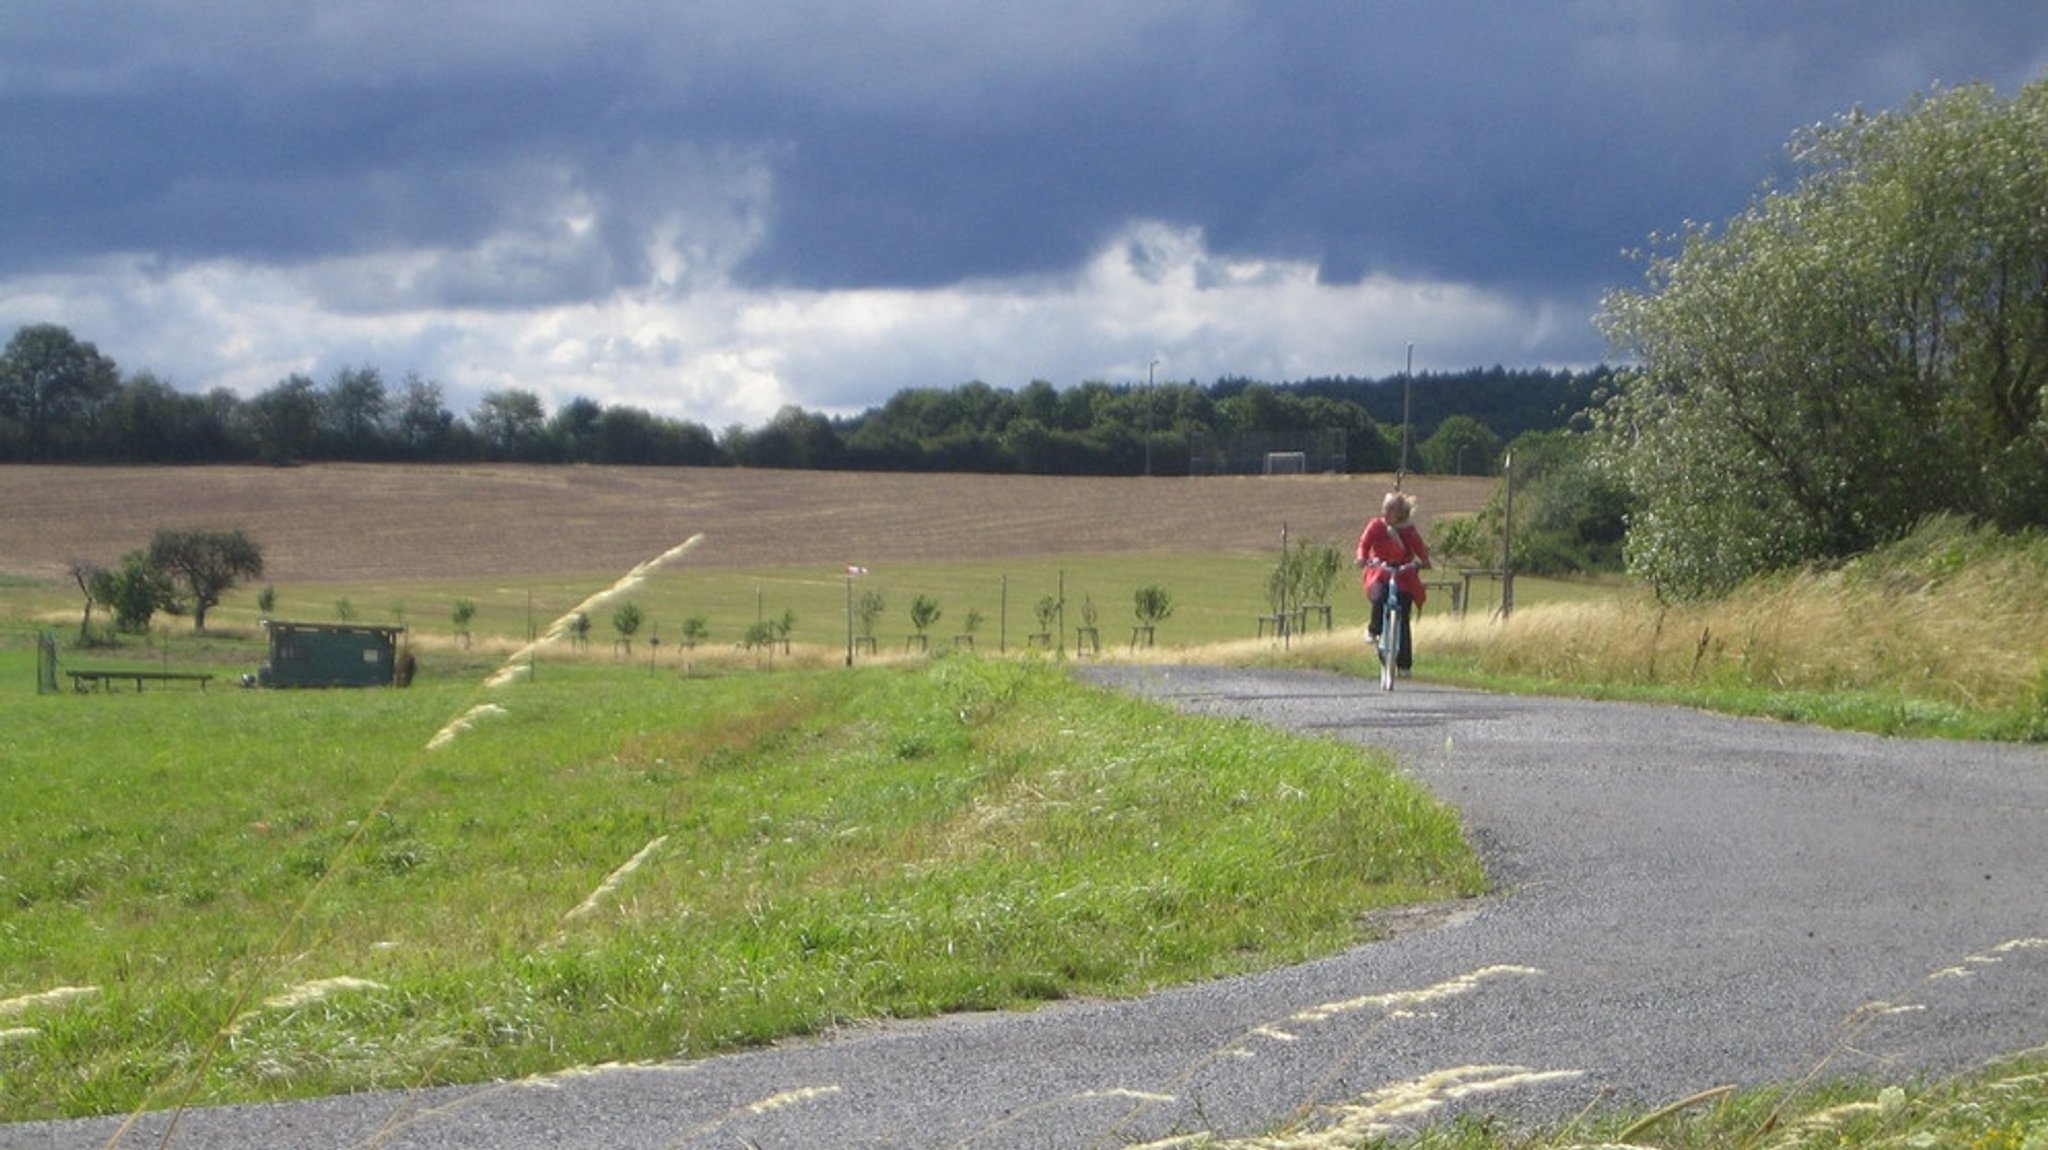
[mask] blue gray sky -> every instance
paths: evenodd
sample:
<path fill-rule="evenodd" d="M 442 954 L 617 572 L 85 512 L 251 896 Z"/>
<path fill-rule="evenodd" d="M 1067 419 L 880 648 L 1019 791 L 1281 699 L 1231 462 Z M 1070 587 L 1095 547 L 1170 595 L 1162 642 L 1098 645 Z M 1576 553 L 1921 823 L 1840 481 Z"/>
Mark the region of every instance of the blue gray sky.
<path fill-rule="evenodd" d="M 849 414 L 910 386 L 1194 380 L 1397 374 L 1412 342 L 1416 369 L 1592 365 L 1610 354 L 1590 322 L 1604 290 L 1641 283 L 1637 250 L 1655 233 L 1735 215 L 1782 165 L 1792 133 L 1855 108 L 1891 108 L 1937 86 L 1986 81 L 2008 94 L 2048 71 L 2048 4 L 2015 2 L 1692 0 L 872 0 L 647 0 L 7 0 L 0 36 L 0 328 L 60 322 L 131 370 L 150 369 L 182 389 L 257 392 L 298 371 L 324 384 L 345 365 L 437 380 L 458 412 L 488 389 L 526 387 L 553 407 L 579 395 L 721 426 L 762 423 L 784 405 Z"/>

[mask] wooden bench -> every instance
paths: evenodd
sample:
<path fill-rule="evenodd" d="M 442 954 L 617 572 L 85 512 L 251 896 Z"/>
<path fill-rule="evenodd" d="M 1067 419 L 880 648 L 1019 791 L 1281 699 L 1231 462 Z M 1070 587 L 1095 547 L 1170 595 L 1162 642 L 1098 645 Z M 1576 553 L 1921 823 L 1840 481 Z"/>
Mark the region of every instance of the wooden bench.
<path fill-rule="evenodd" d="M 67 671 L 73 682 L 75 690 L 82 693 L 97 690 L 111 691 L 115 682 L 132 682 L 137 693 L 141 693 L 145 682 L 197 682 L 202 691 L 215 675 L 209 673 L 191 672 L 118 670 L 89 669 Z"/>

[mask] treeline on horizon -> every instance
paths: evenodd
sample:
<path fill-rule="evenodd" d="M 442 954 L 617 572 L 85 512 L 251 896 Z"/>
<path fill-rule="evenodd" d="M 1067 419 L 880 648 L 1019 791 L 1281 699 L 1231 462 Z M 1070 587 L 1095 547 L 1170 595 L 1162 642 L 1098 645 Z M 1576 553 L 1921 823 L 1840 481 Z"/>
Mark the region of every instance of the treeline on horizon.
<path fill-rule="evenodd" d="M 1136 385 L 1089 381 L 1063 389 L 1041 380 L 1013 390 L 972 381 L 949 388 L 905 387 L 879 406 L 841 418 L 787 406 L 764 425 L 713 430 L 697 422 L 577 397 L 550 412 L 536 393 L 516 387 L 487 392 L 467 414 L 451 410 L 440 384 L 410 373 L 394 385 L 375 367 L 344 367 L 323 384 L 298 373 L 247 399 L 225 388 L 183 392 L 147 370 L 130 373 L 60 325 L 19 328 L 0 359 L 0 461 L 136 464 L 363 462 L 459 463 L 501 462 L 1096 475 L 1176 475 L 1261 470 L 1264 451 L 1309 450 L 1309 471 L 1392 472 L 1403 464 L 1403 415 L 1407 412 L 1407 469 L 1421 474 L 1497 474 L 1503 446 L 1525 432 L 1566 429 L 1604 394 L 1613 371 L 1487 368 L 1380 378 L 1328 377 L 1274 384 L 1242 378 Z"/>

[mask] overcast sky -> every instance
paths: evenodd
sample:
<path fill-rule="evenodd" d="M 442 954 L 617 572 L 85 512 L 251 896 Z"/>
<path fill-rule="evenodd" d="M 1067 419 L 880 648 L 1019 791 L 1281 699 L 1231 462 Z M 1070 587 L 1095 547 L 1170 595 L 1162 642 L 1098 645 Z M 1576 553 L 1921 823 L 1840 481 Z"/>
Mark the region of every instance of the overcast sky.
<path fill-rule="evenodd" d="M 650 1 L 427 0 L 6 0 L 0 28 L 0 336 L 26 323 L 60 322 L 119 362 L 195 392 L 223 385 L 249 396 L 298 371 L 325 385 L 345 365 L 437 380 L 459 413 L 487 389 L 528 388 L 553 408 L 578 395 L 722 426 L 762 423 L 786 403 L 837 415 L 876 405 L 902 387 L 1144 380 L 1268 379 L 1399 373 L 1411 342 L 1417 369 L 1591 365 L 1609 354 L 1590 322 L 1603 290 L 1642 282 L 1628 251 L 1685 222 L 1733 216 L 1782 165 L 1790 134 L 1853 108 L 1891 108 L 1935 86 L 1986 80 L 2008 95 L 2048 70 L 2048 3 L 2006 2 L 1155 0 Z"/>

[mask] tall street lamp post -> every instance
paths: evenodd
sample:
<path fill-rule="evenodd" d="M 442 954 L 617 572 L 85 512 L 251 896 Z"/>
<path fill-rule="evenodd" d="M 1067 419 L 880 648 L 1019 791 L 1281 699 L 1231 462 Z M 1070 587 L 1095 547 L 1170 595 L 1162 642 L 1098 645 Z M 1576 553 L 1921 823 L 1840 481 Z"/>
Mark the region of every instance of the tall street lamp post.
<path fill-rule="evenodd" d="M 1154 371 L 1159 361 L 1155 358 L 1148 363 L 1148 372 L 1145 399 L 1146 427 L 1145 438 L 1145 474 L 1148 478 L 1152 473 L 1152 448 L 1154 413 L 1154 399 L 1153 395 Z"/>
<path fill-rule="evenodd" d="M 1411 340 L 1407 345 L 1407 357 L 1404 378 L 1402 438 L 1399 469 L 1397 473 L 1395 489 L 1399 491 L 1408 471 L 1410 435 L 1410 418 L 1412 391 L 1412 376 L 1413 344 Z"/>

